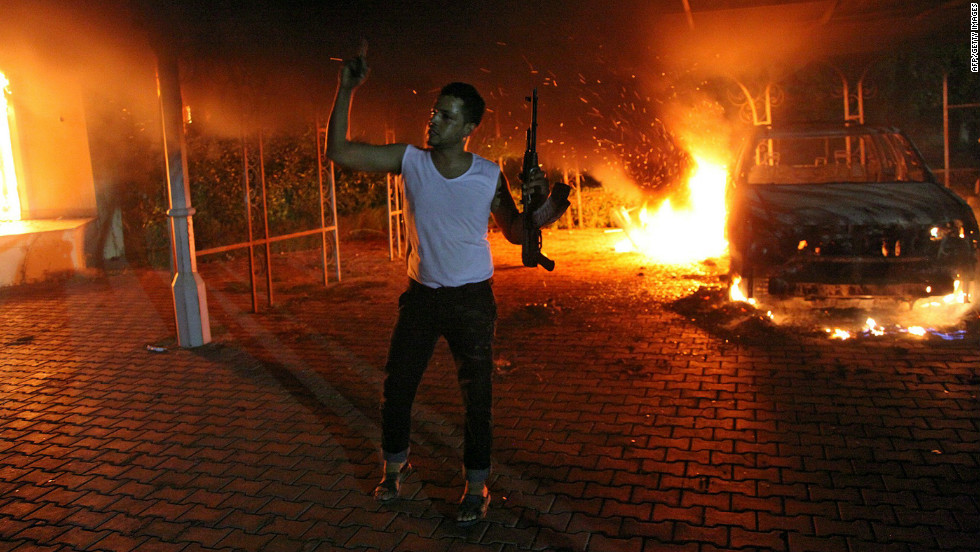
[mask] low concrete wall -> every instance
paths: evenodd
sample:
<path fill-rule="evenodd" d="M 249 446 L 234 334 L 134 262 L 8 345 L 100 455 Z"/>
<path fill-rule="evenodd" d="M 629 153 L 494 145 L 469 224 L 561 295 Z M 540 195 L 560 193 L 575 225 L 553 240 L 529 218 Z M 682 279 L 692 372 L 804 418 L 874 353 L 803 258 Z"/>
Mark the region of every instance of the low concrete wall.
<path fill-rule="evenodd" d="M 86 230 L 92 218 L 78 219 L 50 220 L 31 220 L 7 222 L 0 222 L 0 287 L 30 283 L 73 274 L 86 268 L 84 247 Z"/>

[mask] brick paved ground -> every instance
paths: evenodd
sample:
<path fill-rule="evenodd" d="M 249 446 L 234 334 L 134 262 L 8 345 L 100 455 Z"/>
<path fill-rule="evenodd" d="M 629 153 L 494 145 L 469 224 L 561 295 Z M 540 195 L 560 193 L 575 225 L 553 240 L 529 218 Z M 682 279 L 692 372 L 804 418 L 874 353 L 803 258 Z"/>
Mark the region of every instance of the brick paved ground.
<path fill-rule="evenodd" d="M 4 290 L 0 300 L 0 550 L 278 551 L 324 550 L 853 551 L 976 550 L 980 539 L 980 427 L 978 335 L 951 342 L 893 336 L 840 342 L 806 331 L 732 331 L 737 318 L 719 320 L 668 307 L 674 300 L 718 284 L 719 266 L 657 267 L 633 255 L 612 255 L 610 235 L 586 231 L 546 233 L 546 246 L 559 265 L 555 273 L 518 268 L 518 251 L 496 243 L 498 270 L 495 287 L 500 305 L 493 502 L 487 521 L 462 531 L 451 521 L 460 489 L 460 406 L 448 351 L 441 345 L 419 393 L 412 458 L 418 469 L 406 485 L 407 498 L 389 506 L 377 506 L 368 495 L 378 479 L 378 394 L 393 304 L 405 281 L 400 262 L 388 263 L 386 243 L 358 242 L 343 246 L 344 283 L 323 288 L 312 256 L 299 254 L 276 257 L 275 306 L 253 315 L 243 262 L 204 263 L 215 343 L 196 350 L 174 349 L 168 277 L 158 272 L 120 271 L 104 277 Z M 167 353 L 150 353 L 147 343 L 170 346 Z"/>

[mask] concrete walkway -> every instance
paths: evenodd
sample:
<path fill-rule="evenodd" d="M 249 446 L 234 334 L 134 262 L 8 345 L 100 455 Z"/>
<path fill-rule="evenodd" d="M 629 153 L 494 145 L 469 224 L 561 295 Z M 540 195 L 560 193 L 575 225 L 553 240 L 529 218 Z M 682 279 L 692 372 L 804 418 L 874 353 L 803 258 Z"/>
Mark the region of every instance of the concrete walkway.
<path fill-rule="evenodd" d="M 215 343 L 195 350 L 176 349 L 167 273 L 123 270 L 102 277 L 0 290 L 0 551 L 144 551 L 507 550 L 632 551 L 686 550 L 865 551 L 977 550 L 980 542 L 980 345 L 975 315 L 964 338 L 951 341 L 896 335 L 840 341 L 804 328 L 771 328 L 747 311 L 718 301 L 722 265 L 661 267 L 633 254 L 613 254 L 615 235 L 596 231 L 548 231 L 545 250 L 559 263 L 555 272 L 519 268 L 519 250 L 493 236 L 498 268 L 494 283 L 500 309 L 495 386 L 495 458 L 489 519 L 464 531 L 452 519 L 461 488 L 461 410 L 451 358 L 441 342 L 418 395 L 412 448 L 417 472 L 408 480 L 403 501 L 378 506 L 369 495 L 378 479 L 379 397 L 387 339 L 405 280 L 402 262 L 388 262 L 386 242 L 350 242 L 342 247 L 344 282 L 323 287 L 315 254 L 276 255 L 273 305 L 252 314 L 246 263 L 235 261 L 203 263 Z"/>

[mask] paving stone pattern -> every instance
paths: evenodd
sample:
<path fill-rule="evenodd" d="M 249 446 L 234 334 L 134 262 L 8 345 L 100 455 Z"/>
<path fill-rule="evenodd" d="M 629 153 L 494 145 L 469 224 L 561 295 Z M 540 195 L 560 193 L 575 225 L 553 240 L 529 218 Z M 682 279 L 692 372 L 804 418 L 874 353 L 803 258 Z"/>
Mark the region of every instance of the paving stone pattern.
<path fill-rule="evenodd" d="M 722 264 L 660 267 L 634 254 L 613 254 L 615 235 L 596 231 L 548 231 L 545 248 L 559 265 L 555 272 L 519 268 L 519 250 L 494 235 L 499 312 L 495 385 L 495 462 L 490 484 L 494 498 L 487 521 L 462 530 L 452 521 L 461 488 L 461 409 L 452 361 L 441 343 L 418 393 L 412 447 L 415 472 L 404 486 L 404 499 L 380 506 L 369 496 L 378 479 L 379 398 L 386 344 L 405 279 L 402 261 L 388 262 L 386 242 L 346 241 L 341 249 L 344 281 L 323 287 L 316 253 L 275 255 L 273 307 L 259 289 L 260 313 L 253 313 L 245 261 L 203 262 L 214 343 L 192 350 L 175 347 L 169 274 L 119 269 L 107 275 L 5 289 L 0 299 L 0 551 L 295 551 L 356 550 L 448 551 L 489 550 L 644 551 L 677 550 L 871 551 L 976 550 L 980 541 L 980 403 L 980 340 L 975 334 L 958 341 L 896 337 L 835 341 L 813 333 L 741 341 L 670 308 L 671 301 L 718 284 Z"/>

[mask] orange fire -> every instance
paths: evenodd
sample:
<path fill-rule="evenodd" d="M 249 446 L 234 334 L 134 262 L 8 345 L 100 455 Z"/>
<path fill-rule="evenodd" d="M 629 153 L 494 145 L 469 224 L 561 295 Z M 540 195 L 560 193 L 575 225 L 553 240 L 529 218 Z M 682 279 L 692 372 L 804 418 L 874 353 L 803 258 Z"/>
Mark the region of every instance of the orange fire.
<path fill-rule="evenodd" d="M 887 334 L 902 333 L 917 337 L 922 337 L 928 334 L 928 330 L 920 326 L 916 326 L 904 327 L 897 324 L 889 328 L 881 325 L 873 318 L 868 317 L 865 322 L 865 326 L 856 332 L 839 328 L 825 328 L 826 334 L 832 339 L 846 340 L 856 336 L 869 337 L 881 337 Z"/>
<path fill-rule="evenodd" d="M 723 166 L 709 162 L 705 157 L 695 156 L 696 169 L 687 183 L 690 197 L 689 205 L 682 207 L 674 207 L 669 199 L 664 200 L 656 210 L 650 211 L 645 204 L 636 212 L 622 208 L 615 214 L 617 221 L 628 237 L 617 244 L 616 250 L 620 252 L 637 251 L 659 262 L 676 264 L 696 262 L 726 255 L 728 243 L 724 236 L 726 215 L 725 192 L 727 171 Z"/>
<path fill-rule="evenodd" d="M 741 281 L 741 276 L 735 276 L 732 280 L 729 289 L 729 299 L 734 302 L 745 302 L 755 306 L 757 302 L 755 298 L 748 298 L 742 290 Z"/>
<path fill-rule="evenodd" d="M 21 209 L 17 187 L 17 182 L 13 159 L 12 143 L 10 128 L 10 108 L 7 102 L 8 87 L 9 82 L 1 71 L 0 74 L 0 220 L 19 220 L 21 216 Z"/>

